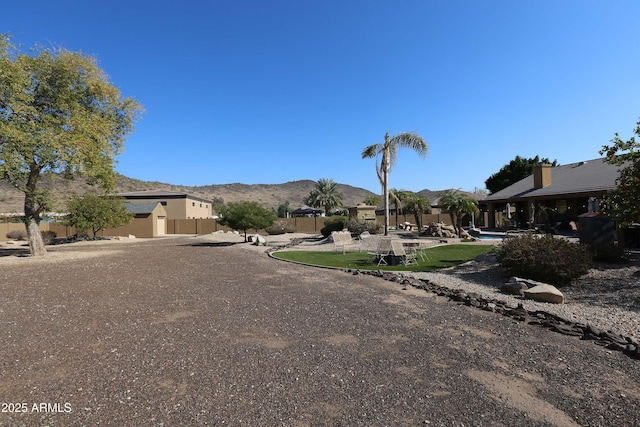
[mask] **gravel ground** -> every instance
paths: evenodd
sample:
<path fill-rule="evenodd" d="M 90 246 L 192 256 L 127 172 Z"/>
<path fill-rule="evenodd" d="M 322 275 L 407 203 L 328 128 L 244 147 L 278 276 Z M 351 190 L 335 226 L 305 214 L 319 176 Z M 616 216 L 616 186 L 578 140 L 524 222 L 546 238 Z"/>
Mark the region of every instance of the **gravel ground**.
<path fill-rule="evenodd" d="M 519 323 L 505 317 L 459 305 L 416 289 L 402 290 L 401 285 L 373 277 L 298 265 L 270 259 L 263 249 L 231 239 L 205 236 L 59 246 L 52 249 L 49 259 L 5 257 L 0 261 L 0 426 L 134 426 L 215 425 L 348 426 L 430 425 L 437 426 L 640 426 L 640 371 L 638 361 L 588 342 Z"/>
<path fill-rule="evenodd" d="M 621 264 L 597 264 L 574 285 L 560 288 L 565 298 L 565 304 L 542 303 L 504 294 L 496 288 L 509 280 L 492 255 L 487 255 L 465 264 L 436 272 L 423 272 L 412 274 L 415 278 L 425 279 L 440 285 L 455 289 L 463 289 L 468 292 L 474 292 L 486 298 L 497 299 L 507 302 L 512 307 L 522 304 L 525 309 L 532 311 L 538 310 L 545 311 L 575 322 L 589 324 L 603 330 L 608 330 L 640 339 L 640 259 L 636 259 L 632 262 Z"/>

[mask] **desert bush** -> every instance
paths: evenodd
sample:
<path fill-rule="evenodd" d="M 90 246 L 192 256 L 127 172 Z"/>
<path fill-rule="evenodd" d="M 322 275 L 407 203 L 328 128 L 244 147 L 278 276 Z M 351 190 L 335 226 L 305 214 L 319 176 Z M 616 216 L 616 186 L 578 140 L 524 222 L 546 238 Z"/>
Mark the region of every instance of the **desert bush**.
<path fill-rule="evenodd" d="M 294 225 L 285 221 L 277 221 L 270 226 L 264 229 L 269 235 L 276 235 L 295 232 L 296 230 Z"/>
<path fill-rule="evenodd" d="M 348 221 L 347 228 L 351 233 L 358 235 L 366 231 L 372 234 L 380 234 L 383 230 L 383 226 L 375 221 L 369 221 L 357 218 L 353 218 Z"/>
<path fill-rule="evenodd" d="M 16 230 L 13 230 L 9 231 L 6 235 L 7 238 L 17 240 L 26 240 L 27 238 L 27 234 L 26 230 L 20 229 Z"/>
<path fill-rule="evenodd" d="M 348 218 L 341 216 L 332 216 L 325 221 L 324 227 L 320 230 L 322 235 L 327 238 L 334 231 L 341 231 L 347 228 Z"/>
<path fill-rule="evenodd" d="M 502 246 L 496 250 L 496 259 L 509 274 L 559 286 L 566 286 L 573 280 L 587 273 L 591 267 L 593 254 L 589 246 L 575 243 L 559 238 L 555 238 L 551 235 L 545 235 L 541 237 L 530 235 L 525 235 L 504 239 Z"/>
<path fill-rule="evenodd" d="M 57 236 L 57 234 L 53 231 L 41 231 L 41 235 L 44 243 L 46 245 L 50 245 Z"/>

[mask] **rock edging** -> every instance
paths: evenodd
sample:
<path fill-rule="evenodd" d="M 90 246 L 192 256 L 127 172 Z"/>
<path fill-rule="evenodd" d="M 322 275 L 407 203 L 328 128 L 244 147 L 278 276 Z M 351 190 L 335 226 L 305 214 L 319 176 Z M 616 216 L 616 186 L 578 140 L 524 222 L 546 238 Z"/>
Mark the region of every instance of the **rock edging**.
<path fill-rule="evenodd" d="M 552 331 L 571 336 L 576 336 L 583 340 L 591 340 L 596 344 L 610 350 L 622 352 L 633 359 L 640 360 L 640 344 L 636 338 L 625 336 L 610 330 L 604 331 L 587 324 L 573 322 L 556 315 L 539 310 L 533 311 L 525 310 L 521 303 L 516 307 L 510 306 L 503 301 L 481 297 L 477 294 L 459 289 L 452 289 L 438 285 L 430 281 L 408 277 L 401 273 L 390 272 L 377 270 L 344 270 L 355 275 L 361 274 L 370 275 L 406 286 L 410 286 L 445 297 L 464 305 L 500 314 L 528 324 L 542 326 Z"/>

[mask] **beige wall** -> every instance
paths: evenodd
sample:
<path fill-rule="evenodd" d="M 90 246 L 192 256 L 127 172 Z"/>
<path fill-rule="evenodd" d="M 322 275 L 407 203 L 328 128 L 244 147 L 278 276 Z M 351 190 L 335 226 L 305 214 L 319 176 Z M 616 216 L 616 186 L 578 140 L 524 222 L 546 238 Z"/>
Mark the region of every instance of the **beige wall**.
<path fill-rule="evenodd" d="M 124 236 L 133 235 L 140 238 L 148 238 L 157 236 L 157 229 L 155 226 L 154 216 L 151 214 L 138 214 L 131 223 L 125 226 L 114 228 L 108 228 L 103 230 L 98 233 L 98 236 Z M 156 221 L 157 217 L 155 217 Z"/>
<path fill-rule="evenodd" d="M 127 226 L 109 229 L 99 232 L 97 236 L 127 236 L 131 234 L 141 238 L 155 237 L 162 235 L 157 228 L 158 216 L 162 216 L 163 211 L 157 208 L 152 214 L 137 216 L 133 222 Z M 218 231 L 230 231 L 230 228 L 221 225 L 214 219 L 166 219 L 166 234 L 207 234 Z M 297 232 L 306 233 L 319 233 L 328 218 L 324 217 L 302 217 L 300 218 L 287 218 L 278 220 L 293 225 Z M 50 230 L 55 232 L 58 237 L 72 236 L 76 233 L 74 227 L 67 227 L 59 223 L 43 223 L 39 224 L 42 231 Z M 24 223 L 0 223 L 0 240 L 4 240 L 8 232 L 12 230 L 25 230 Z M 425 225 L 431 222 L 443 222 L 450 225 L 450 219 L 448 215 L 439 214 L 424 214 L 421 221 Z M 411 215 L 399 215 L 398 224 L 407 221 L 413 223 L 416 219 Z M 247 230 L 249 234 L 258 232 L 265 234 L 265 230 Z M 376 220 L 383 225 L 385 219 L 379 215 Z M 395 227 L 395 216 L 391 216 L 390 225 Z"/>
<path fill-rule="evenodd" d="M 149 202 L 158 202 L 162 203 L 167 202 L 163 206 L 166 211 L 168 219 L 206 218 L 210 218 L 212 215 L 212 207 L 211 203 L 189 198 L 163 198 L 144 199 L 127 199 L 128 202 L 136 203 Z"/>

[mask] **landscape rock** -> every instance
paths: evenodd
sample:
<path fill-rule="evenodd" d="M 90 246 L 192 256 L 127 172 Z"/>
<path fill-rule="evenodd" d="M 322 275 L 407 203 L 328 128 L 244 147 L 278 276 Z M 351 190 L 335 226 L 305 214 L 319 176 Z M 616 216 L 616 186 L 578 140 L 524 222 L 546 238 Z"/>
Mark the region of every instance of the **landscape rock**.
<path fill-rule="evenodd" d="M 506 294 L 523 296 L 525 291 L 529 289 L 528 285 L 524 281 L 520 280 L 516 277 L 512 277 L 508 282 L 503 284 L 498 287 L 500 291 Z"/>
<path fill-rule="evenodd" d="M 564 295 L 555 287 L 551 285 L 545 284 L 541 284 L 523 291 L 524 297 L 538 301 L 562 304 L 564 303 Z"/>
<path fill-rule="evenodd" d="M 258 234 L 253 235 L 255 236 L 250 236 L 249 238 L 251 242 L 253 242 L 254 245 L 259 246 L 266 246 L 266 239 L 262 236 Z"/>

